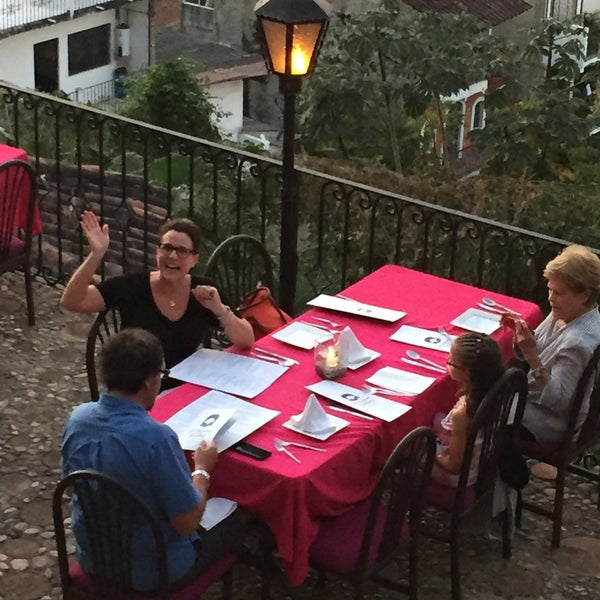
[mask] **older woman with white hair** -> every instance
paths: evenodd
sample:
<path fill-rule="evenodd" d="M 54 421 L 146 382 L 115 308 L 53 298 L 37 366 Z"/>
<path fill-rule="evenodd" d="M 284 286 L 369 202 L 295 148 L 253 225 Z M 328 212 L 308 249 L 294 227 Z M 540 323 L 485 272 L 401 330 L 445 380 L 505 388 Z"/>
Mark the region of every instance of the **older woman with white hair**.
<path fill-rule="evenodd" d="M 570 409 L 578 382 L 595 349 L 600 343 L 600 315 L 597 304 L 600 293 L 600 258 L 584 246 L 573 245 L 566 248 L 546 265 L 543 276 L 547 279 L 548 295 L 551 312 L 533 333 L 524 321 L 509 313 L 502 315 L 501 323 L 514 329 L 514 343 L 515 353 L 529 364 L 528 385 L 528 397 L 523 419 L 524 437 L 543 443 L 553 443 L 561 440 L 567 428 Z M 589 402 L 585 400 L 580 417 L 580 425 L 584 418 Z"/>

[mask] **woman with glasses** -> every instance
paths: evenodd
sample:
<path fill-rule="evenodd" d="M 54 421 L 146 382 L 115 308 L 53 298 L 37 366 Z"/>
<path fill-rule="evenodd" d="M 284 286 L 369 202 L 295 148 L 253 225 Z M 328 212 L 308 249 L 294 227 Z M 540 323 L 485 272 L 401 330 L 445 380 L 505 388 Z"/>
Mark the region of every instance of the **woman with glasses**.
<path fill-rule="evenodd" d="M 109 246 L 109 228 L 107 224 L 101 226 L 96 215 L 90 211 L 83 211 L 80 224 L 90 246 L 90 253 L 68 282 L 61 299 L 61 305 L 71 311 L 82 313 L 94 313 L 110 308 L 118 308 L 121 318 L 121 327 L 140 327 L 152 332 L 161 340 L 167 368 L 171 368 L 191 354 L 202 344 L 209 340 L 211 331 L 220 325 L 231 342 L 237 347 L 246 348 L 251 347 L 255 339 L 249 322 L 236 316 L 228 305 L 224 304 L 218 291 L 208 279 L 190 275 L 190 270 L 198 262 L 199 228 L 190 219 L 173 219 L 164 223 L 159 231 L 159 243 L 156 250 L 156 270 L 150 272 L 130 273 L 106 279 L 98 284 L 91 281 Z M 166 379 L 163 384 L 163 389 L 174 386 L 176 382 Z"/>
<path fill-rule="evenodd" d="M 438 451 L 435 461 L 432 477 L 439 483 L 453 487 L 457 487 L 470 426 L 476 411 L 484 397 L 505 371 L 503 356 L 497 342 L 491 337 L 478 333 L 469 332 L 461 335 L 453 341 L 447 362 L 448 371 L 452 379 L 460 383 L 461 387 L 458 394 L 458 399 L 451 411 L 446 415 L 435 415 L 434 428 L 438 436 Z M 474 484 L 477 474 L 480 450 L 480 444 L 476 443 L 473 457 L 470 467 L 468 485 Z"/>

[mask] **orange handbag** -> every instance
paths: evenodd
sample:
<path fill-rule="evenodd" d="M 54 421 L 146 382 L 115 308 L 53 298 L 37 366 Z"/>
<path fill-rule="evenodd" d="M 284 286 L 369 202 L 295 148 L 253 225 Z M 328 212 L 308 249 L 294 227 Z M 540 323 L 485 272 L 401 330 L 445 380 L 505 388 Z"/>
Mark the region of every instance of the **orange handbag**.
<path fill-rule="evenodd" d="M 245 297 L 238 308 L 238 312 L 240 316 L 246 319 L 251 323 L 254 333 L 255 339 L 259 339 L 265 335 L 292 321 L 291 317 L 278 307 L 269 289 L 263 286 L 259 286 Z"/>

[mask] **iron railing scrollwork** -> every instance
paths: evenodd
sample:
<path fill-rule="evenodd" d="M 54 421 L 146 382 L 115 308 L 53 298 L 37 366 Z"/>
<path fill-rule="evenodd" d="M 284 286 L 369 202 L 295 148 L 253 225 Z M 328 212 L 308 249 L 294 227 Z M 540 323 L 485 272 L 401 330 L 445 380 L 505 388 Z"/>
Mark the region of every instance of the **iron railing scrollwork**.
<path fill-rule="evenodd" d="M 216 244 L 234 233 L 247 233 L 260 239 L 278 265 L 281 206 L 281 163 L 274 159 L 160 128 L 40 93 L 0 83 L 0 121 L 7 142 L 25 148 L 44 183 L 40 201 L 44 231 L 37 245 L 37 271 L 53 281 L 63 281 L 84 257 L 86 250 L 78 224 L 79 211 L 88 206 L 111 224 L 113 236 L 101 275 L 107 275 L 119 270 L 148 269 L 153 265 L 157 231 L 164 219 L 172 215 L 194 217 L 203 233 L 200 269 Z M 395 263 L 543 303 L 547 292 L 541 273 L 546 262 L 568 242 L 304 168 L 297 168 L 300 180 L 299 211 L 299 278 L 296 301 L 299 308 L 316 292 L 335 292 L 385 263 Z"/>

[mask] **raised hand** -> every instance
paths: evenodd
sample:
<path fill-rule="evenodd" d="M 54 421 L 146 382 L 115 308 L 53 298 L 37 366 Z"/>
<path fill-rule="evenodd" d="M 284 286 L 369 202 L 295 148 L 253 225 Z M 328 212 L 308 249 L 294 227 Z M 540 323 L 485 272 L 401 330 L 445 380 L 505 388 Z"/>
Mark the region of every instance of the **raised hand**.
<path fill-rule="evenodd" d="M 100 256 L 103 256 L 106 252 L 108 248 L 110 240 L 109 233 L 109 226 L 106 224 L 100 226 L 99 219 L 92 211 L 87 210 L 82 212 L 81 221 L 81 226 L 83 231 L 86 236 L 91 252 Z"/>

